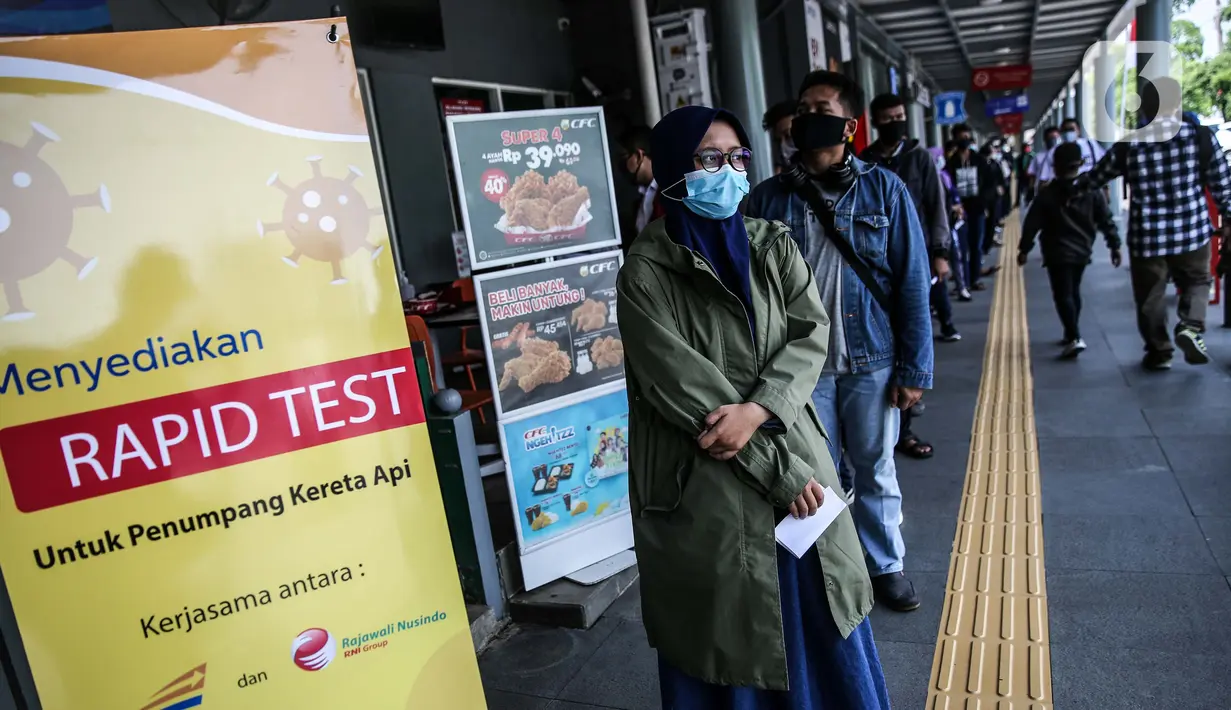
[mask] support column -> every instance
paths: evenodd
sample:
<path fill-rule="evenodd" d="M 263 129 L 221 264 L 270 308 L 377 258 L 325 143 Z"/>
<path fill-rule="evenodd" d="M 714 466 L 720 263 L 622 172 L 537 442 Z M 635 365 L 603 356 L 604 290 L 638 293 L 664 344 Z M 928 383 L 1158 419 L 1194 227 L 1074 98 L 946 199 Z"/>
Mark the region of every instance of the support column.
<path fill-rule="evenodd" d="M 907 103 L 907 111 L 908 131 L 910 136 L 919 140 L 926 144 L 925 108 L 916 101 L 915 83 L 921 83 L 919 65 L 912 57 L 906 63 L 905 76 L 901 77 L 900 81 L 905 82 L 905 86 L 900 88 L 899 94 Z M 909 76 L 910 81 L 906 81 Z"/>
<path fill-rule="evenodd" d="M 661 110 L 657 77 L 646 0 L 631 0 L 631 5 L 637 56 L 638 70 L 640 78 L 645 125 L 653 127 L 661 119 Z"/>
<path fill-rule="evenodd" d="M 1116 82 L 1117 58 L 1114 52 L 1109 50 L 1108 44 L 1116 38 L 1106 35 L 1104 47 L 1095 61 L 1095 76 L 1094 87 L 1104 87 L 1104 95 L 1093 97 L 1095 133 L 1104 149 L 1109 148 L 1114 141 L 1105 139 L 1122 134 L 1118 128 L 1118 116 L 1115 98 L 1117 89 Z M 1121 178 L 1117 178 L 1108 185 L 1110 198 L 1109 206 L 1113 216 L 1118 217 L 1123 212 Z"/>
<path fill-rule="evenodd" d="M 722 92 L 722 105 L 737 115 L 748 130 L 753 156 L 753 173 L 750 177 L 754 183 L 773 175 L 771 156 L 772 147 L 767 132 L 760 130 L 760 122 L 767 109 L 757 7 L 756 3 L 739 0 L 717 0 L 714 4 L 718 29 L 716 47 L 719 60 L 719 82 Z"/>
<path fill-rule="evenodd" d="M 934 118 L 929 127 L 930 139 L 929 145 L 935 147 L 943 147 L 944 143 L 943 132 L 941 125 L 937 123 L 934 116 Z"/>
<path fill-rule="evenodd" d="M 921 140 L 925 140 L 925 118 L 924 107 L 913 100 L 913 95 L 909 100 L 907 113 L 908 127 L 908 131 L 910 136 Z"/>
<path fill-rule="evenodd" d="M 1077 80 L 1074 85 L 1074 106 L 1073 115 L 1085 131 L 1085 119 L 1084 74 L 1079 70 Z"/>
<path fill-rule="evenodd" d="M 1171 42 L 1171 22 L 1172 4 L 1171 0 L 1148 0 L 1136 8 L 1136 38 L 1138 42 Z M 1155 67 L 1164 70 L 1169 66 L 1170 57 L 1164 56 L 1156 56 L 1144 55 L 1139 53 L 1137 57 L 1137 67 L 1145 66 L 1148 61 L 1152 61 Z M 1164 62 L 1160 67 L 1159 61 Z"/>

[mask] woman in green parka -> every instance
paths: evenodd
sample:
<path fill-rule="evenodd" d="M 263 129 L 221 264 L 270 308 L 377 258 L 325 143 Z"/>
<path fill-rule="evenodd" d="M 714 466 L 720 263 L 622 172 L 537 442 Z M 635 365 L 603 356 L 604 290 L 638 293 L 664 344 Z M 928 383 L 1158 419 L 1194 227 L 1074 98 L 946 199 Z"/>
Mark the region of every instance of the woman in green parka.
<path fill-rule="evenodd" d="M 783 224 L 743 218 L 737 208 L 750 187 L 745 173 L 751 157 L 746 133 L 732 113 L 705 107 L 685 107 L 668 114 L 653 130 L 654 173 L 668 214 L 649 225 L 633 243 L 618 279 L 618 314 L 625 351 L 630 414 L 630 488 L 636 549 L 640 567 L 643 617 L 649 641 L 658 650 L 663 707 L 672 710 L 880 710 L 890 706 L 868 619 L 873 594 L 852 518 L 845 510 L 800 560 L 775 543 L 775 525 L 787 515 L 809 516 L 824 502 L 822 488 L 841 489 L 810 397 L 825 359 L 829 324 L 809 269 Z"/>

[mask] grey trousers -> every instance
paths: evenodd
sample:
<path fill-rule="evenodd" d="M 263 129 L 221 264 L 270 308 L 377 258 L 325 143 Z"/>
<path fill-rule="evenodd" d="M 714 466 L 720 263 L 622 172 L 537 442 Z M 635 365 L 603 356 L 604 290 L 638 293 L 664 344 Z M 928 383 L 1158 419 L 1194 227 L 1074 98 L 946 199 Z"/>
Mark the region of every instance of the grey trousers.
<path fill-rule="evenodd" d="M 1176 329 L 1189 328 L 1204 333 L 1207 308 L 1212 277 L 1210 271 L 1210 246 L 1208 242 L 1199 249 L 1182 254 L 1154 257 L 1131 257 L 1130 266 L 1132 284 L 1137 311 L 1138 329 L 1145 343 L 1145 350 L 1150 353 L 1172 353 L 1174 349 L 1167 321 L 1166 302 L 1167 276 L 1169 272 L 1180 291 L 1177 310 L 1178 322 Z"/>

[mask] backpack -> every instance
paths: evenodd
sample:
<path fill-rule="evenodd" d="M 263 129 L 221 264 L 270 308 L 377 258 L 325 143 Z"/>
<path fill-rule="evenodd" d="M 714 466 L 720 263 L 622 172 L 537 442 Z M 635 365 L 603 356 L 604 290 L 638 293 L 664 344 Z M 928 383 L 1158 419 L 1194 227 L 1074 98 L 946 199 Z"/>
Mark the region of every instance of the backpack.
<path fill-rule="evenodd" d="M 1198 149 L 1199 183 L 1206 188 L 1205 177 L 1214 155 L 1215 136 L 1213 130 L 1201 124 L 1197 117 L 1186 111 L 1183 115 L 1183 122 L 1193 126 L 1196 133 Z"/>
<path fill-rule="evenodd" d="M 1209 188 L 1205 181 L 1208 169 L 1213 159 L 1216 139 L 1213 130 L 1202 124 L 1194 114 L 1186 111 L 1182 115 L 1182 121 L 1194 128 L 1197 142 L 1198 154 L 1198 182 L 1204 190 Z M 1127 144 L 1117 143 L 1115 147 L 1120 149 L 1117 158 L 1122 172 L 1126 169 L 1127 157 Z M 1125 180 L 1122 185 L 1123 198 L 1128 199 L 1128 184 Z"/>

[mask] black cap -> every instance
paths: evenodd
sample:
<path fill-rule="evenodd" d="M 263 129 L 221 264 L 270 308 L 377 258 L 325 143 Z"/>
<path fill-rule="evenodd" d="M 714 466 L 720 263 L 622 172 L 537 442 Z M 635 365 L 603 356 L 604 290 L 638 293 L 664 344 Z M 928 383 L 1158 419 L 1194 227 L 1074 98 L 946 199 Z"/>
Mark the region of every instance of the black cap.
<path fill-rule="evenodd" d="M 1053 158 L 1053 162 L 1056 169 L 1066 171 L 1080 166 L 1083 162 L 1083 156 L 1080 146 L 1076 143 L 1063 143 L 1055 148 Z"/>

